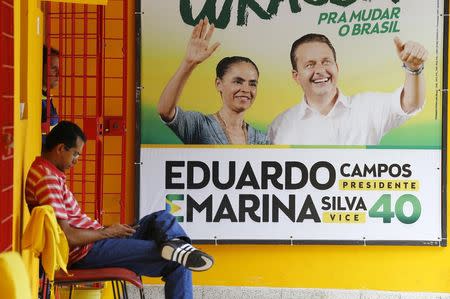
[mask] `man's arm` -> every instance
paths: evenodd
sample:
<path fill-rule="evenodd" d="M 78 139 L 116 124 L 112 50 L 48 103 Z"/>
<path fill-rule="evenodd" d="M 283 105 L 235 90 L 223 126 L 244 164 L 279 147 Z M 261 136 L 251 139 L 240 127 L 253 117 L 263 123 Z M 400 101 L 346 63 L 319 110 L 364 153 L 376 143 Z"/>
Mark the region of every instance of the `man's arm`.
<path fill-rule="evenodd" d="M 208 26 L 208 21 L 206 18 L 200 21 L 194 28 L 186 50 L 186 56 L 174 75 L 169 81 L 161 94 L 157 109 L 159 114 L 163 120 L 167 122 L 172 121 L 175 116 L 175 109 L 182 91 L 187 81 L 195 67 L 206 59 L 216 50 L 220 43 L 216 43 L 209 47 L 209 42 L 214 30 L 214 25 Z"/>
<path fill-rule="evenodd" d="M 394 39 L 398 56 L 404 65 L 405 71 L 405 79 L 404 88 L 401 95 L 401 106 L 404 112 L 409 113 L 413 112 L 418 109 L 424 104 L 425 98 L 425 91 L 426 87 L 424 75 L 422 71 L 423 67 L 428 55 L 427 50 L 419 43 L 411 41 L 404 43 L 396 36 Z"/>
<path fill-rule="evenodd" d="M 92 229 L 82 229 L 71 227 L 67 220 L 58 219 L 58 223 L 64 232 L 69 244 L 69 247 L 73 247 L 85 245 L 100 240 L 110 238 L 118 238 L 130 236 L 136 231 L 133 228 L 127 225 L 121 224 L 114 224 L 110 226 L 103 229 L 94 230 Z"/>

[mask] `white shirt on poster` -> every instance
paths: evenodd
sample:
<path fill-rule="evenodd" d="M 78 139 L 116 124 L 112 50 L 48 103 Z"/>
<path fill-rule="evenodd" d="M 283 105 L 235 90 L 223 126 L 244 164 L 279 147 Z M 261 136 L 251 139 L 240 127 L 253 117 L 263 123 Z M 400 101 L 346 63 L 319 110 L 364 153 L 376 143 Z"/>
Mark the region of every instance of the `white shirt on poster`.
<path fill-rule="evenodd" d="M 307 104 L 305 99 L 298 104 L 279 115 L 270 125 L 268 136 L 271 144 L 306 145 L 377 145 L 383 136 L 392 129 L 397 127 L 419 111 L 420 109 L 408 114 L 403 111 L 401 107 L 400 98 L 403 87 L 392 93 L 362 93 L 351 96 L 346 96 L 339 91 L 339 96 L 334 106 L 328 114 L 324 115 Z"/>

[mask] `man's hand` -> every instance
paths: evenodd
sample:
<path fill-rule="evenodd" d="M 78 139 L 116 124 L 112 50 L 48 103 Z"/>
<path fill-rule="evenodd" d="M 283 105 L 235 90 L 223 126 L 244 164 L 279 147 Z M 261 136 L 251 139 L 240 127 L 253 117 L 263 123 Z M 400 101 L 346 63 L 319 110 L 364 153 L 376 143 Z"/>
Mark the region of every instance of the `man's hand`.
<path fill-rule="evenodd" d="M 194 28 L 191 37 L 187 46 L 185 61 L 196 65 L 202 62 L 206 59 L 219 47 L 220 43 L 216 42 L 209 48 L 209 42 L 211 38 L 214 31 L 214 24 L 209 25 L 208 19 L 206 18 L 201 20 Z"/>
<path fill-rule="evenodd" d="M 423 68 L 424 63 L 427 59 L 428 53 L 424 46 L 416 42 L 410 41 L 403 43 L 399 37 L 395 37 L 394 40 L 398 56 L 403 63 L 406 69 L 405 81 L 400 98 L 401 106 L 403 111 L 408 114 L 418 110 L 424 105 L 426 88 L 425 83 L 425 79 L 423 75 L 420 75 Z"/>
<path fill-rule="evenodd" d="M 105 234 L 106 238 L 118 238 L 127 237 L 132 235 L 137 231 L 130 226 L 126 224 L 114 224 L 112 225 L 107 227 L 102 230 L 102 233 Z"/>
<path fill-rule="evenodd" d="M 394 40 L 398 56 L 402 62 L 406 65 L 407 68 L 414 71 L 419 69 L 427 59 L 428 53 L 424 46 L 418 43 L 413 41 L 409 41 L 405 43 L 402 42 L 399 37 L 395 37 Z"/>
<path fill-rule="evenodd" d="M 94 230 L 92 229 L 84 229 L 71 227 L 67 220 L 58 219 L 58 223 L 64 232 L 68 241 L 70 248 L 80 246 L 95 242 L 99 240 L 110 238 L 118 238 L 130 236 L 136 231 L 128 225 L 124 224 L 114 224 L 110 226 L 103 229 Z"/>

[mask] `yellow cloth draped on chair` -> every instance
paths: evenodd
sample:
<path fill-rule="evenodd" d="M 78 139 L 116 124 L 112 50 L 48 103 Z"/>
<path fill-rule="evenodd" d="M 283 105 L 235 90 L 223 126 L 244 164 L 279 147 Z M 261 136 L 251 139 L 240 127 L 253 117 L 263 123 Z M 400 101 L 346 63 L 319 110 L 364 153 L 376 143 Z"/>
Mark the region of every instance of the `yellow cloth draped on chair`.
<path fill-rule="evenodd" d="M 30 249 L 35 257 L 38 258 L 41 256 L 41 262 L 45 272 L 50 281 L 53 281 L 54 277 L 54 272 L 62 268 L 67 274 L 67 267 L 69 251 L 68 243 L 66 238 L 56 219 L 53 208 L 48 205 L 33 208 L 30 218 L 25 230 L 22 241 L 23 249 Z"/>

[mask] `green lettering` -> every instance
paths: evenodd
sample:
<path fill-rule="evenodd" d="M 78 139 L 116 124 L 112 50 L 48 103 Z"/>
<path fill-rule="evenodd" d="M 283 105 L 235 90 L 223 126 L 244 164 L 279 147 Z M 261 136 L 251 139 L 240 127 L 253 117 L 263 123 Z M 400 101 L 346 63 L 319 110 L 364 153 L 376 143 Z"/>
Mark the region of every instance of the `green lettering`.
<path fill-rule="evenodd" d="M 371 32 L 370 30 L 370 34 L 374 34 L 374 33 L 378 34 L 379 32 L 379 25 L 378 23 L 374 23 Z"/>
<path fill-rule="evenodd" d="M 362 27 L 361 34 L 361 35 L 366 34 L 370 34 L 369 30 L 371 25 L 370 23 L 364 23 Z"/>
<path fill-rule="evenodd" d="M 230 19 L 231 11 L 231 7 L 233 0 L 225 0 L 220 13 L 216 19 L 216 0 L 207 0 L 204 5 L 200 12 L 196 18 L 193 17 L 192 10 L 192 5 L 190 0 L 180 0 L 180 4 L 179 6 L 180 10 L 180 14 L 184 23 L 193 26 L 195 26 L 202 18 L 207 17 L 209 21 L 214 24 L 216 28 L 220 28 L 222 29 L 226 28 L 229 23 Z"/>
<path fill-rule="evenodd" d="M 401 8 L 399 7 L 395 7 L 392 9 L 392 13 L 391 18 L 400 18 L 400 14 Z"/>
<path fill-rule="evenodd" d="M 262 19 L 267 20 L 271 18 L 271 14 L 270 14 L 266 11 L 254 0 L 240 0 L 238 5 L 237 20 L 237 24 L 238 26 L 247 25 L 248 20 L 248 16 L 247 7 L 254 11 L 258 17 Z"/>
<path fill-rule="evenodd" d="M 324 21 L 328 19 L 328 13 L 320 13 L 318 23 L 319 26 L 323 20 Z"/>
<path fill-rule="evenodd" d="M 389 14 L 389 9 L 386 9 L 383 13 L 381 17 L 380 16 L 380 20 L 389 19 L 390 13 Z"/>
<path fill-rule="evenodd" d="M 391 207 L 391 195 L 389 194 L 384 194 L 376 201 L 369 211 L 369 217 L 376 218 L 381 218 L 383 219 L 383 223 L 391 223 L 391 219 L 395 217 L 395 215 Z"/>
<path fill-rule="evenodd" d="M 292 13 L 296 13 L 301 12 L 301 6 L 299 4 L 297 0 L 290 0 L 290 4 L 291 10 Z"/>
<path fill-rule="evenodd" d="M 369 21 L 371 17 L 372 13 L 372 10 L 363 10 L 362 19 L 362 21 Z"/>
<path fill-rule="evenodd" d="M 306 3 L 317 6 L 320 6 L 327 3 L 329 1 L 327 0 L 304 0 Z"/>
<path fill-rule="evenodd" d="M 415 222 L 420 218 L 421 212 L 421 206 L 420 202 L 417 197 L 411 194 L 405 194 L 401 196 L 400 196 L 395 204 L 395 212 L 399 221 L 405 224 L 411 224 Z M 412 212 L 410 216 L 405 215 L 404 211 L 404 207 L 406 203 L 410 203 L 409 204 L 412 208 Z"/>
<path fill-rule="evenodd" d="M 357 1 L 355 0 L 330 0 L 331 3 L 341 6 L 346 7 L 354 3 L 355 2 Z"/>
<path fill-rule="evenodd" d="M 354 11 L 353 10 L 349 21 L 350 22 L 352 22 L 354 20 L 358 22 L 361 20 L 362 11 L 360 9 L 357 13 Z"/>
<path fill-rule="evenodd" d="M 361 24 L 357 24 L 359 23 L 355 24 L 354 24 L 352 32 L 353 37 L 355 35 L 359 35 L 361 31 Z"/>
<path fill-rule="evenodd" d="M 271 0 L 268 7 L 267 12 L 271 15 L 277 15 L 280 2 L 282 2 L 285 0 Z M 297 13 L 301 11 L 301 8 L 297 0 L 289 0 L 291 11 L 293 13 Z"/>
<path fill-rule="evenodd" d="M 382 14 L 382 10 L 377 8 L 375 9 L 373 9 L 373 11 L 372 15 L 371 20 L 378 20 Z"/>
<path fill-rule="evenodd" d="M 329 15 L 328 21 L 327 24 L 333 23 L 334 25 L 336 22 L 337 13 L 335 12 L 331 12 Z"/>
<path fill-rule="evenodd" d="M 282 2 L 285 0 L 271 0 L 268 7 L 267 12 L 272 15 L 277 15 L 280 2 Z M 289 0 L 291 12 L 293 13 L 297 13 L 301 11 L 301 9 L 300 5 L 297 0 Z"/>
<path fill-rule="evenodd" d="M 399 32 L 401 31 L 397 28 L 398 22 L 399 21 L 393 21 L 392 23 L 391 21 L 390 32 Z"/>
<path fill-rule="evenodd" d="M 337 22 L 340 23 L 346 23 L 347 21 L 346 15 L 344 11 L 339 18 Z"/>
<path fill-rule="evenodd" d="M 339 28 L 339 32 L 338 32 L 340 36 L 346 36 L 350 31 L 350 26 L 346 24 L 344 25 Z"/>
<path fill-rule="evenodd" d="M 389 26 L 390 22 L 388 21 L 386 21 L 381 24 L 381 29 L 380 33 L 387 33 L 389 30 Z"/>

